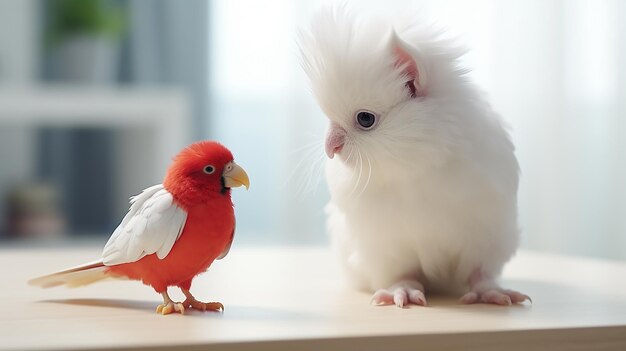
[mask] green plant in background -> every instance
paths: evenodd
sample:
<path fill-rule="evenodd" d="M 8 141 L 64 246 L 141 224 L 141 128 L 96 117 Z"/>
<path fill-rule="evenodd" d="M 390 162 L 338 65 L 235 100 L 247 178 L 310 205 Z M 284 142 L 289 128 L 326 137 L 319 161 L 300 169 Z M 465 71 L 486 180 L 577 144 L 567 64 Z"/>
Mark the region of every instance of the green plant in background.
<path fill-rule="evenodd" d="M 120 39 L 126 28 L 126 9 L 123 2 L 116 0 L 50 0 L 46 2 L 47 10 L 47 20 L 48 24 L 47 39 L 48 44 L 53 46 L 69 37 L 79 35 L 87 35 L 108 37 L 111 39 Z"/>

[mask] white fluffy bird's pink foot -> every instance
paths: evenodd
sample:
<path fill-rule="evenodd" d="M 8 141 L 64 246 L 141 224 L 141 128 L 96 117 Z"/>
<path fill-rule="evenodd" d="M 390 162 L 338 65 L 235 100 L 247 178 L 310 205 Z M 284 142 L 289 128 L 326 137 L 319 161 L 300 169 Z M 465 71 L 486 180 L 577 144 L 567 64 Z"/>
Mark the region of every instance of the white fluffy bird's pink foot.
<path fill-rule="evenodd" d="M 462 296 L 460 300 L 461 302 L 466 304 L 483 303 L 501 305 L 509 305 L 521 303 L 527 300 L 532 302 L 531 298 L 527 295 L 513 290 L 502 289 L 498 288 L 494 288 L 483 291 L 471 291 Z"/>
<path fill-rule="evenodd" d="M 371 301 L 371 305 L 382 306 L 395 304 L 398 307 L 403 308 L 408 305 L 411 304 L 422 306 L 426 306 L 427 305 L 423 287 L 419 282 L 413 281 L 405 281 L 394 285 L 388 289 L 380 289 L 375 292 L 372 297 Z"/>
<path fill-rule="evenodd" d="M 527 300 L 532 303 L 531 299 L 528 295 L 512 290 L 504 289 L 500 288 L 498 284 L 488 274 L 484 273 L 482 269 L 477 268 L 469 275 L 468 282 L 471 290 L 463 296 L 461 297 L 460 302 L 467 304 L 481 303 L 501 305 L 509 305 L 521 303 Z"/>

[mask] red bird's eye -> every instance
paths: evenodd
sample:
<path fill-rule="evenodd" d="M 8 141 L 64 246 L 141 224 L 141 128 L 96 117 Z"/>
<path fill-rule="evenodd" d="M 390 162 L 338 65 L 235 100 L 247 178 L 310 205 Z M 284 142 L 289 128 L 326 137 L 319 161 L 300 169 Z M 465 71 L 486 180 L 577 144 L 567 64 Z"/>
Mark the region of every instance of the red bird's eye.
<path fill-rule="evenodd" d="M 207 174 L 211 174 L 215 172 L 215 167 L 211 165 L 208 165 L 203 168 L 203 172 Z"/>

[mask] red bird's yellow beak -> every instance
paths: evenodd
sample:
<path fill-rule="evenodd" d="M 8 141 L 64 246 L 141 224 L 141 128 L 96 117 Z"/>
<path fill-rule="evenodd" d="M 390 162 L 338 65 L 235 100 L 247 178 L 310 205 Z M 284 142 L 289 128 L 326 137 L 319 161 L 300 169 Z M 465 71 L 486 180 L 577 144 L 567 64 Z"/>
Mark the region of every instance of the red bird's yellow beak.
<path fill-rule="evenodd" d="M 229 162 L 231 163 L 227 164 L 222 175 L 224 179 L 225 187 L 230 188 L 245 186 L 248 190 L 250 182 L 249 178 L 245 170 L 234 162 Z"/>

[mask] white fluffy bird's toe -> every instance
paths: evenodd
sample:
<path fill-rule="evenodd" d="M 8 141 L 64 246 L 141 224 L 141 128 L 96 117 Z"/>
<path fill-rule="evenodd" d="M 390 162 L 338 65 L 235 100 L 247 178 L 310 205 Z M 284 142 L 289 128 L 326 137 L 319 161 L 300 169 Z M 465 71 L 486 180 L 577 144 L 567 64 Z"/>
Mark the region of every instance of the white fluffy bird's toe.
<path fill-rule="evenodd" d="M 425 295 L 422 291 L 416 289 L 412 289 L 409 293 L 409 299 L 410 303 L 421 306 L 427 306 Z"/>
<path fill-rule="evenodd" d="M 400 308 L 403 308 L 411 304 L 422 306 L 427 306 L 425 295 L 421 289 L 421 284 L 414 282 L 406 282 L 404 283 L 400 283 L 393 286 L 389 289 L 380 289 L 375 292 L 372 297 L 371 304 L 378 306 L 392 305 L 393 304 Z"/>
<path fill-rule="evenodd" d="M 529 296 L 513 290 L 494 288 L 484 291 L 470 291 L 460 298 L 460 302 L 467 304 L 482 303 L 506 306 L 514 304 L 520 304 L 527 300 L 532 302 Z"/>
<path fill-rule="evenodd" d="M 373 295 L 371 300 L 371 304 L 373 305 L 380 306 L 389 305 L 394 303 L 393 298 L 393 294 L 389 291 L 386 289 L 378 289 Z"/>

